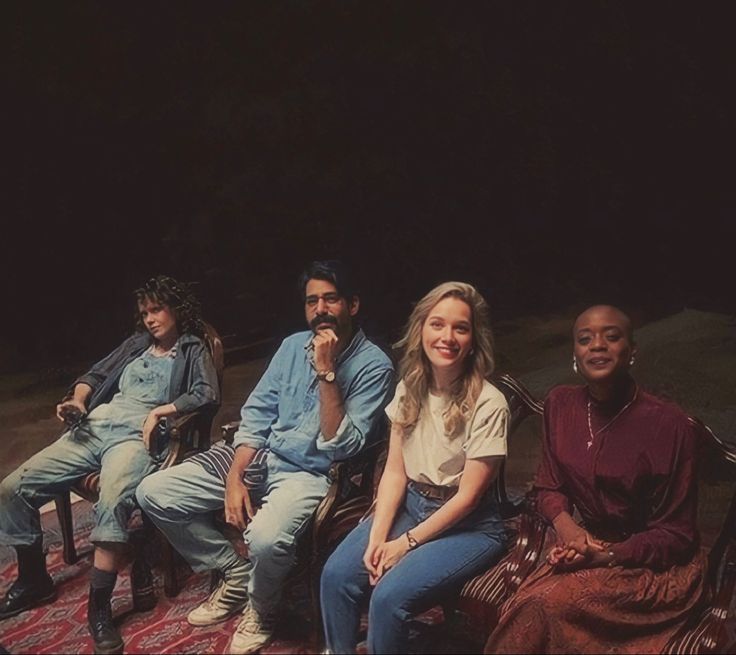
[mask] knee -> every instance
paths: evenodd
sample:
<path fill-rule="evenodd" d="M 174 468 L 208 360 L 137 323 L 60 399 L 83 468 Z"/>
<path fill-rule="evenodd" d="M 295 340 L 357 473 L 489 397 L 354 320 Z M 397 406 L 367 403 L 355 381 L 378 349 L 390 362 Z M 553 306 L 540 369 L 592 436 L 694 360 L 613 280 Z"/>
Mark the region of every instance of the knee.
<path fill-rule="evenodd" d="M 284 532 L 276 532 L 262 529 L 247 532 L 246 537 L 249 553 L 254 559 L 259 560 L 289 561 L 295 556 L 296 544 L 294 536 Z"/>
<path fill-rule="evenodd" d="M 127 493 L 122 493 L 114 487 L 100 492 L 96 507 L 99 514 L 107 512 L 124 517 L 120 520 L 127 520 L 127 513 L 133 510 L 135 506 L 134 499 L 134 494 L 128 490 Z"/>
<path fill-rule="evenodd" d="M 349 573 L 338 559 L 333 556 L 328 559 L 323 568 L 320 580 L 320 585 L 322 590 L 334 593 L 342 591 L 349 586 L 351 582 Z"/>
<path fill-rule="evenodd" d="M 153 476 L 148 476 L 142 480 L 136 489 L 135 494 L 136 501 L 143 511 L 149 514 L 155 514 L 157 509 L 161 506 L 157 500 L 158 485 Z"/>
<path fill-rule="evenodd" d="M 363 585 L 357 567 L 345 565 L 348 564 L 340 558 L 332 556 L 327 561 L 324 566 L 320 579 L 321 594 L 328 599 L 333 596 L 345 596 L 353 598 L 358 598 L 362 596 L 363 592 Z M 367 577 L 364 585 L 367 587 Z"/>
<path fill-rule="evenodd" d="M 4 478 L 0 484 L 0 506 L 4 506 L 11 502 L 12 499 L 16 496 L 19 491 L 18 477 L 12 474 Z"/>
<path fill-rule="evenodd" d="M 135 493 L 136 501 L 139 506 L 143 511 L 148 512 L 150 507 L 149 500 L 149 495 L 148 491 L 145 486 L 146 480 L 144 479 L 138 486 Z"/>
<path fill-rule="evenodd" d="M 566 596 L 560 595 L 552 598 L 545 594 L 528 594 L 513 605 L 511 614 L 535 617 L 533 620 L 541 624 L 545 623 L 545 618 L 550 615 L 559 613 L 568 604 L 568 600 Z"/>
<path fill-rule="evenodd" d="M 372 623 L 381 622 L 391 617 L 404 621 L 408 620 L 411 615 L 408 606 L 408 598 L 405 592 L 403 585 L 399 586 L 390 583 L 386 585 L 386 578 L 376 586 L 370 601 L 369 612 L 369 619 Z"/>
<path fill-rule="evenodd" d="M 345 572 L 344 569 L 336 559 L 337 558 L 331 556 L 326 562 L 323 568 L 321 576 L 321 582 L 322 586 L 328 586 L 332 588 L 336 588 L 340 582 L 346 580 Z"/>
<path fill-rule="evenodd" d="M 6 504 L 11 499 L 14 494 L 14 488 L 8 483 L 7 478 L 0 481 L 0 504 Z"/>

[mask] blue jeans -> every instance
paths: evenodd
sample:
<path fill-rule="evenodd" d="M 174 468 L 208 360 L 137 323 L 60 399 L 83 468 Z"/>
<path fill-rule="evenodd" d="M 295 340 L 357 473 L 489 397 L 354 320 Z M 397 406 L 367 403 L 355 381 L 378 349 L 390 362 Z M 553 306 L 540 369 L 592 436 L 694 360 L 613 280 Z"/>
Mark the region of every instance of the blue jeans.
<path fill-rule="evenodd" d="M 0 483 L 0 543 L 8 545 L 29 545 L 41 539 L 42 531 L 40 523 L 39 508 L 58 494 L 69 489 L 76 480 L 88 473 L 100 469 L 100 488 L 99 501 L 94 505 L 96 524 L 90 536 L 92 542 L 126 543 L 128 539 L 127 523 L 135 506 L 135 490 L 141 480 L 156 467 L 140 439 L 110 442 L 89 431 L 77 430 L 73 435 L 68 432 L 29 459 Z"/>
<path fill-rule="evenodd" d="M 262 504 L 243 534 L 249 550 L 249 572 L 248 593 L 250 601 L 259 613 L 267 614 L 274 610 L 280 598 L 283 584 L 296 559 L 297 539 L 307 526 L 317 506 L 330 487 L 327 477 L 302 470 L 269 453 L 267 461 L 267 475 L 262 487 L 250 490 L 254 504 Z M 140 506 L 195 571 L 218 570 L 227 574 L 228 569 L 244 563 L 214 522 L 214 512 L 224 508 L 225 485 L 219 477 L 211 474 L 197 462 L 186 462 L 158 472 L 145 479 L 136 492 Z"/>
<path fill-rule="evenodd" d="M 321 577 L 321 604 L 327 647 L 333 653 L 352 653 L 356 650 L 361 610 L 369 596 L 367 651 L 371 653 L 408 653 L 409 621 L 411 617 L 436 605 L 449 594 L 456 593 L 465 581 L 489 567 L 505 550 L 505 530 L 494 504 L 486 504 L 473 512 L 456 526 L 434 539 L 409 552 L 379 580 L 372 592 L 362 559 L 368 544 L 372 519 L 362 522 L 344 540 L 327 561 Z M 410 485 L 403 506 L 398 512 L 388 538 L 395 538 L 417 525 L 439 508 L 443 502 L 422 497 Z"/>

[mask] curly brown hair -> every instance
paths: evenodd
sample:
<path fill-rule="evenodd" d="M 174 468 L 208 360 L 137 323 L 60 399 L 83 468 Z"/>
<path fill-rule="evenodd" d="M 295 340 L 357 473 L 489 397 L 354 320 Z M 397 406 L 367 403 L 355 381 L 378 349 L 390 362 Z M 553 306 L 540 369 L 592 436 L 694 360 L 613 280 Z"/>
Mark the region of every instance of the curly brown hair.
<path fill-rule="evenodd" d="M 135 290 L 134 294 L 138 303 L 148 300 L 166 305 L 174 311 L 179 333 L 187 333 L 202 337 L 204 333 L 204 325 L 201 315 L 201 305 L 187 284 L 165 275 L 159 275 L 150 279 L 140 288 Z M 140 314 L 136 311 L 135 324 L 136 331 L 146 331 Z"/>

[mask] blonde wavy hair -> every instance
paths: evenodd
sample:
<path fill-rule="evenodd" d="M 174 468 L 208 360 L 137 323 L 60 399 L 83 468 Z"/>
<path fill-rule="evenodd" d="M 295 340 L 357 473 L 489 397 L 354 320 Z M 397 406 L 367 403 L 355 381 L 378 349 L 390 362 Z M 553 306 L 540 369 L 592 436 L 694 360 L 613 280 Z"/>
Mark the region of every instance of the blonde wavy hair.
<path fill-rule="evenodd" d="M 416 425 L 423 405 L 426 401 L 432 382 L 432 368 L 422 345 L 422 330 L 431 310 L 442 300 L 449 297 L 457 298 L 463 301 L 470 307 L 472 316 L 472 347 L 466 358 L 463 373 L 451 386 L 450 401 L 443 415 L 446 434 L 452 437 L 458 436 L 462 431 L 474 408 L 483 386 L 484 380 L 490 376 L 494 369 L 493 339 L 490 327 L 488 305 L 482 296 L 472 285 L 461 282 L 446 282 L 434 288 L 416 303 L 407 323 L 404 335 L 394 346 L 402 351 L 399 368 L 406 392 L 401 401 L 396 422 L 407 433 Z"/>

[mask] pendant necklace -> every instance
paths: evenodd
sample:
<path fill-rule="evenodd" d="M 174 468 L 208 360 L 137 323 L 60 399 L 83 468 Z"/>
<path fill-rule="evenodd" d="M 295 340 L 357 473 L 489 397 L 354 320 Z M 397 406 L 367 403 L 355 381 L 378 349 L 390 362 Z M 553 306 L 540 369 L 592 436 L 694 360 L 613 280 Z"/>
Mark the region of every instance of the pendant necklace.
<path fill-rule="evenodd" d="M 638 394 L 638 387 L 636 387 L 634 394 L 631 400 L 622 407 L 611 420 L 596 432 L 593 432 L 591 416 L 591 400 L 589 396 L 587 403 L 587 417 L 589 433 L 590 438 L 587 442 L 587 448 L 589 451 L 594 442 L 594 438 L 605 430 L 627 410 L 636 399 Z"/>

